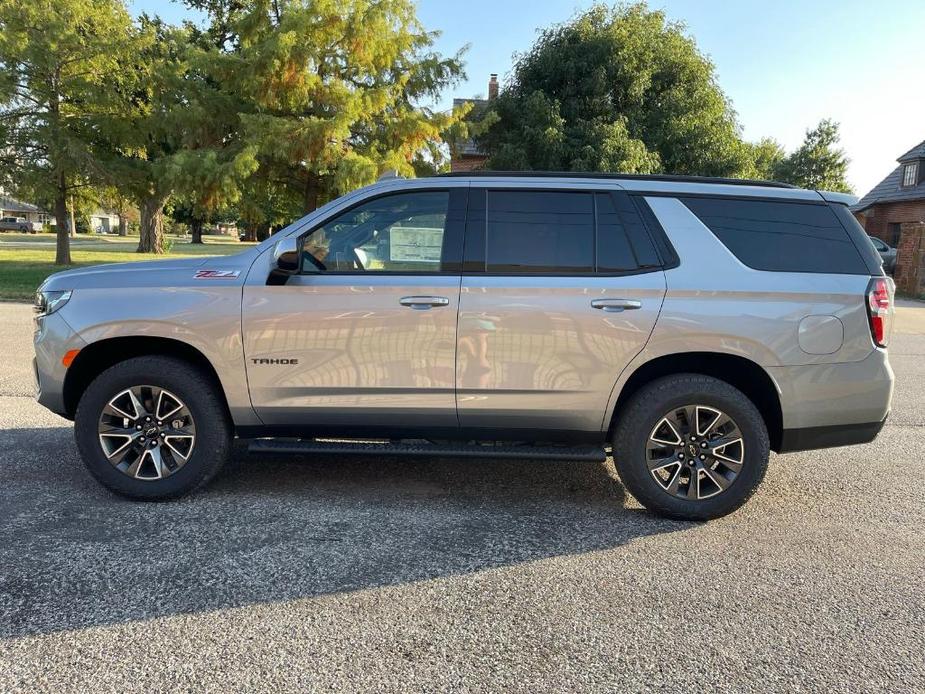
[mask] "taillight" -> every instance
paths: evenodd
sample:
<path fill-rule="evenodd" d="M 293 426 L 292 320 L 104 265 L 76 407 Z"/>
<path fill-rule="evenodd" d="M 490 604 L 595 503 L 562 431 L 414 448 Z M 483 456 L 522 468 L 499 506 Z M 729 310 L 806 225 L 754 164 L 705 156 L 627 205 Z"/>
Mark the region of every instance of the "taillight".
<path fill-rule="evenodd" d="M 873 341 L 879 347 L 886 347 L 888 338 L 888 326 L 887 322 L 891 305 L 891 295 L 888 280 L 883 277 L 876 277 L 871 279 L 867 289 L 867 302 L 870 326 Z"/>

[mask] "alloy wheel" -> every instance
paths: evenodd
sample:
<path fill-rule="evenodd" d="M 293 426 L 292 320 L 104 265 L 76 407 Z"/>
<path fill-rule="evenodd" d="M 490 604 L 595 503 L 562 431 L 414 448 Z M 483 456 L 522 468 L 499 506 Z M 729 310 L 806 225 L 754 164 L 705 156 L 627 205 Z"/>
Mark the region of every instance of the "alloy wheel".
<path fill-rule="evenodd" d="M 744 463 L 745 447 L 743 437 L 737 424 L 730 416 L 715 408 L 703 405 L 692 404 L 674 408 L 663 416 L 652 429 L 646 444 L 646 462 L 651 475 L 665 492 L 676 497 L 694 501 L 713 497 L 726 491 L 738 476 Z"/>
<path fill-rule="evenodd" d="M 183 467 L 192 454 L 196 439 L 195 423 L 189 410 L 180 398 L 166 389 L 149 385 L 138 385 L 119 392 L 105 405 L 99 418 L 98 433 L 102 451 L 111 464 L 129 477 L 142 480 L 158 480 L 170 476 Z"/>

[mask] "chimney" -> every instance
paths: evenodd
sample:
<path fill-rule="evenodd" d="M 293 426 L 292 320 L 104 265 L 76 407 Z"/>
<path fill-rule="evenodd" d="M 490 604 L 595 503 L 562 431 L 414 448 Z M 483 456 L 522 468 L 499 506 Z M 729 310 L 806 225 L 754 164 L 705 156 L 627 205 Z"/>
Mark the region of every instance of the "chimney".
<path fill-rule="evenodd" d="M 499 85 L 496 73 L 491 73 L 488 85 L 488 99 L 491 100 L 495 99 L 498 95 Z"/>

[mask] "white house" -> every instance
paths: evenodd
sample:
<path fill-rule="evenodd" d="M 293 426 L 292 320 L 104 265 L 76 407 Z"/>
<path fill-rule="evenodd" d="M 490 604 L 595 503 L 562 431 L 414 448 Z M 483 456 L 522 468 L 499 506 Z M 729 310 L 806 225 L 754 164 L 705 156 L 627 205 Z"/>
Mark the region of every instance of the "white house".
<path fill-rule="evenodd" d="M 54 224 L 55 220 L 54 216 L 44 211 L 35 205 L 17 200 L 9 196 L 4 195 L 0 195 L 0 217 L 20 217 L 24 218 L 29 222 L 37 222 L 41 224 Z"/>

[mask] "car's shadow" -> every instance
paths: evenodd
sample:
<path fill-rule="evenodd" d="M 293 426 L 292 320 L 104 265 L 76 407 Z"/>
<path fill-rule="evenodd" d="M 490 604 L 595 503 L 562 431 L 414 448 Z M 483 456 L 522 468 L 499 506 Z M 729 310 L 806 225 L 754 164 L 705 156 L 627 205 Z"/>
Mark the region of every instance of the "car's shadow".
<path fill-rule="evenodd" d="M 614 548 L 645 535 L 683 530 L 688 524 L 663 520 L 638 510 L 625 508 L 625 495 L 611 468 L 601 464 L 491 460 L 312 457 L 276 458 L 248 456 L 240 446 L 231 462 L 206 491 L 170 503 L 137 503 L 114 497 L 89 478 L 75 454 L 71 430 L 63 428 L 5 430 L 0 448 L 0 636 L 9 637 L 300 598 L 431 579 L 554 557 Z"/>

